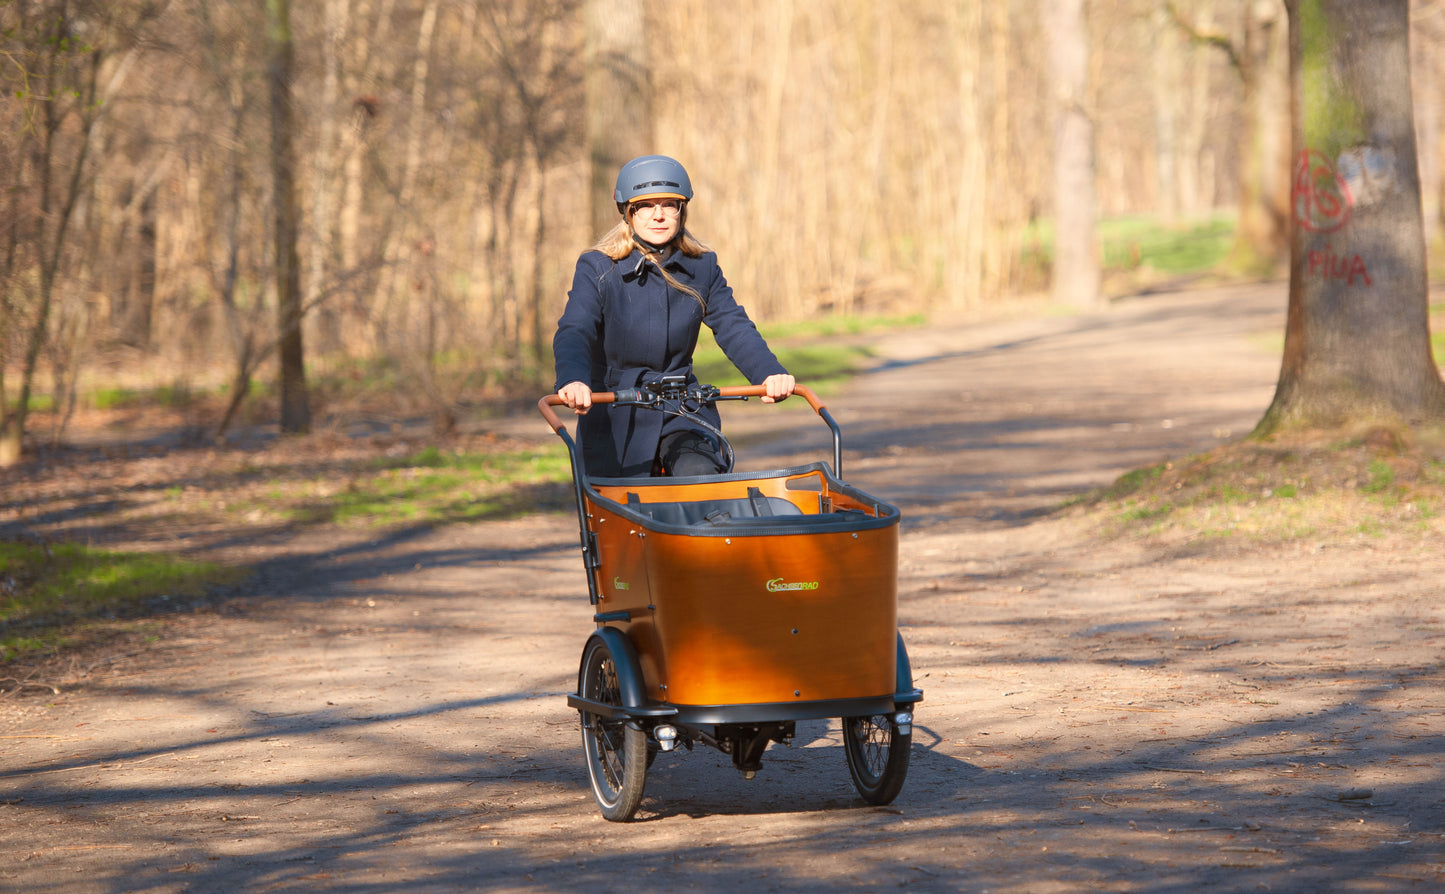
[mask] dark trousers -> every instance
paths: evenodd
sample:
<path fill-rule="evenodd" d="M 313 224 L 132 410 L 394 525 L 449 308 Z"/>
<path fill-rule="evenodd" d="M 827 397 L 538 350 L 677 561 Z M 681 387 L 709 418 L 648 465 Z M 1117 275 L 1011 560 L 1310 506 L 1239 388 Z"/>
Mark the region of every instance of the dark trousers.
<path fill-rule="evenodd" d="M 658 460 L 665 474 L 678 477 L 709 475 L 717 474 L 724 469 L 719 461 L 717 447 L 711 439 L 702 433 L 694 430 L 684 430 L 665 435 L 659 443 Z"/>

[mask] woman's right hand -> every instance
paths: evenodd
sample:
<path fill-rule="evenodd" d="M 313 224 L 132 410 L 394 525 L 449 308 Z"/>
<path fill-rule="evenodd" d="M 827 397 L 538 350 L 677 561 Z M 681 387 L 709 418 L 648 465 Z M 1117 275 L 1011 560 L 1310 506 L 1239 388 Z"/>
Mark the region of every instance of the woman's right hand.
<path fill-rule="evenodd" d="M 566 385 L 557 392 L 559 398 L 578 415 L 586 414 L 592 405 L 592 390 L 588 385 L 580 381 L 575 381 Z"/>

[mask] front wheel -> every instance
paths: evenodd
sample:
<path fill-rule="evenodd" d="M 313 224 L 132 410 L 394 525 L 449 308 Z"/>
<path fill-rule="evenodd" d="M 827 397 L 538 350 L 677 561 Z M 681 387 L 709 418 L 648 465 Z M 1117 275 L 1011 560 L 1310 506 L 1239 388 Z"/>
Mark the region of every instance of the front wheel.
<path fill-rule="evenodd" d="M 869 716 L 843 718 L 842 723 L 846 759 L 852 780 L 861 797 L 870 804 L 879 805 L 887 804 L 894 800 L 901 790 L 907 774 L 911 744 L 911 732 L 901 732 L 894 717 L 890 715 L 873 715 Z"/>
<path fill-rule="evenodd" d="M 646 733 L 624 720 L 614 719 L 583 711 L 581 717 L 583 743 L 589 777 L 595 798 L 605 819 L 619 822 L 629 820 L 637 809 L 643 796 L 648 758 Z M 583 697 L 606 705 L 621 706 L 622 702 L 614 656 L 602 639 L 592 639 L 586 647 L 579 676 L 579 694 Z"/>

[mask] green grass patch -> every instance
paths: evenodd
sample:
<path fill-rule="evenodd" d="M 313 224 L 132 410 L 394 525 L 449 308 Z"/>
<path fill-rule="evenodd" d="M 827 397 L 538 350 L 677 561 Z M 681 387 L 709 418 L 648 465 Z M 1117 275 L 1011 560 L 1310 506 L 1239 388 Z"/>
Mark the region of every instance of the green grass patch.
<path fill-rule="evenodd" d="M 1228 254 L 1234 238 L 1235 218 L 1230 214 L 1218 214 L 1205 219 L 1185 223 L 1167 224 L 1151 216 L 1125 216 L 1099 220 L 1098 231 L 1104 268 L 1108 271 L 1147 269 L 1165 275 L 1180 276 L 1210 272 L 1218 267 Z M 1042 220 L 1025 231 L 1023 258 L 1025 264 L 1047 269 L 1052 265 L 1054 234 L 1052 221 Z"/>
<path fill-rule="evenodd" d="M 1165 470 L 1165 466 L 1161 464 L 1130 471 L 1121 476 L 1104 492 L 1104 499 L 1118 500 L 1137 493 L 1147 485 L 1161 477 Z"/>
<path fill-rule="evenodd" d="M 97 389 L 88 396 L 89 403 L 97 410 L 106 410 L 134 406 L 140 402 L 140 392 L 133 389 L 121 387 L 108 387 Z"/>
<path fill-rule="evenodd" d="M 1169 515 L 1173 512 L 1174 507 L 1166 503 L 1152 502 L 1132 502 L 1123 504 L 1120 511 L 1120 519 L 1127 523 L 1149 521 Z"/>
<path fill-rule="evenodd" d="M 189 386 L 176 384 L 138 389 L 125 387 L 101 387 L 85 393 L 83 401 L 93 408 L 99 410 L 127 409 L 145 407 L 183 408 L 191 404 L 195 396 Z"/>
<path fill-rule="evenodd" d="M 792 338 L 779 338 L 770 331 L 765 336 L 777 359 L 802 384 L 813 390 L 826 392 L 840 386 L 868 365 L 872 354 L 865 345 L 842 344 L 820 344 L 814 339 L 807 337 L 794 325 Z M 748 382 L 712 339 L 712 333 L 704 329 L 692 358 L 692 373 L 703 383 L 721 387 L 742 386 Z M 793 344 L 794 338 L 806 344 Z"/>
<path fill-rule="evenodd" d="M 27 402 L 27 413 L 47 413 L 53 411 L 54 403 L 53 396 L 45 393 L 32 393 Z M 11 399 L 8 405 L 8 411 L 13 412 L 19 409 L 19 399 Z"/>
<path fill-rule="evenodd" d="M 814 340 L 822 338 L 843 338 L 862 335 L 885 333 L 925 325 L 928 319 L 922 314 L 910 314 L 899 316 L 874 316 L 838 315 L 812 320 L 766 324 L 760 331 L 769 342 L 787 342 L 801 339 Z"/>
<path fill-rule="evenodd" d="M 1228 483 L 1218 486 L 1214 491 L 1214 499 L 1226 504 L 1246 504 L 1254 497 L 1251 493 L 1234 484 Z"/>
<path fill-rule="evenodd" d="M 69 544 L 46 546 L 0 542 L 0 661 L 9 661 L 26 654 L 49 652 L 76 640 L 91 623 L 148 614 L 155 606 L 203 596 L 211 587 L 235 585 L 250 575 L 248 570 L 148 553 L 110 552 Z"/>
<path fill-rule="evenodd" d="M 1363 492 L 1371 494 L 1383 494 L 1391 488 L 1396 478 L 1393 468 L 1387 463 L 1382 460 L 1376 459 L 1369 463 L 1367 469 L 1367 480 L 1359 487 Z"/>
<path fill-rule="evenodd" d="M 235 507 L 246 516 L 310 524 L 331 523 L 349 526 L 380 527 L 402 524 L 441 524 L 504 517 L 563 505 L 570 494 L 571 469 L 565 449 L 560 442 L 542 449 L 493 453 L 452 452 L 431 446 L 410 455 L 380 460 L 342 480 L 334 477 L 318 480 L 275 482 L 264 493 Z"/>
<path fill-rule="evenodd" d="M 1100 222 L 1099 230 L 1105 269 L 1131 269 L 1143 267 L 1171 275 L 1182 275 L 1205 272 L 1216 267 L 1227 255 L 1234 236 L 1234 218 L 1228 215 L 1220 215 L 1205 220 L 1183 225 L 1166 225 L 1151 217 L 1131 216 L 1107 219 Z"/>

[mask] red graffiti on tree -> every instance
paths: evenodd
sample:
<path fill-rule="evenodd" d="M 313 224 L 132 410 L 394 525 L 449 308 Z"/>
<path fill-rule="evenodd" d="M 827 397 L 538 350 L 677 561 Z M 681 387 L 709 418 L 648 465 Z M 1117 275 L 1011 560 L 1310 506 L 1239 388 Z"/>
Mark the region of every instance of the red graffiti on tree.
<path fill-rule="evenodd" d="M 1328 157 L 1316 150 L 1306 149 L 1299 154 L 1294 170 L 1292 196 L 1294 217 L 1297 224 L 1308 231 L 1322 233 L 1334 232 L 1344 226 L 1350 218 L 1353 202 L 1348 186 Z"/>
<path fill-rule="evenodd" d="M 1346 285 L 1355 286 L 1357 278 L 1366 286 L 1373 285 L 1365 262 L 1359 253 L 1352 256 L 1336 255 L 1327 245 L 1324 250 L 1310 250 L 1307 255 L 1310 275 L 1325 279 L 1333 279 L 1344 280 Z"/>

